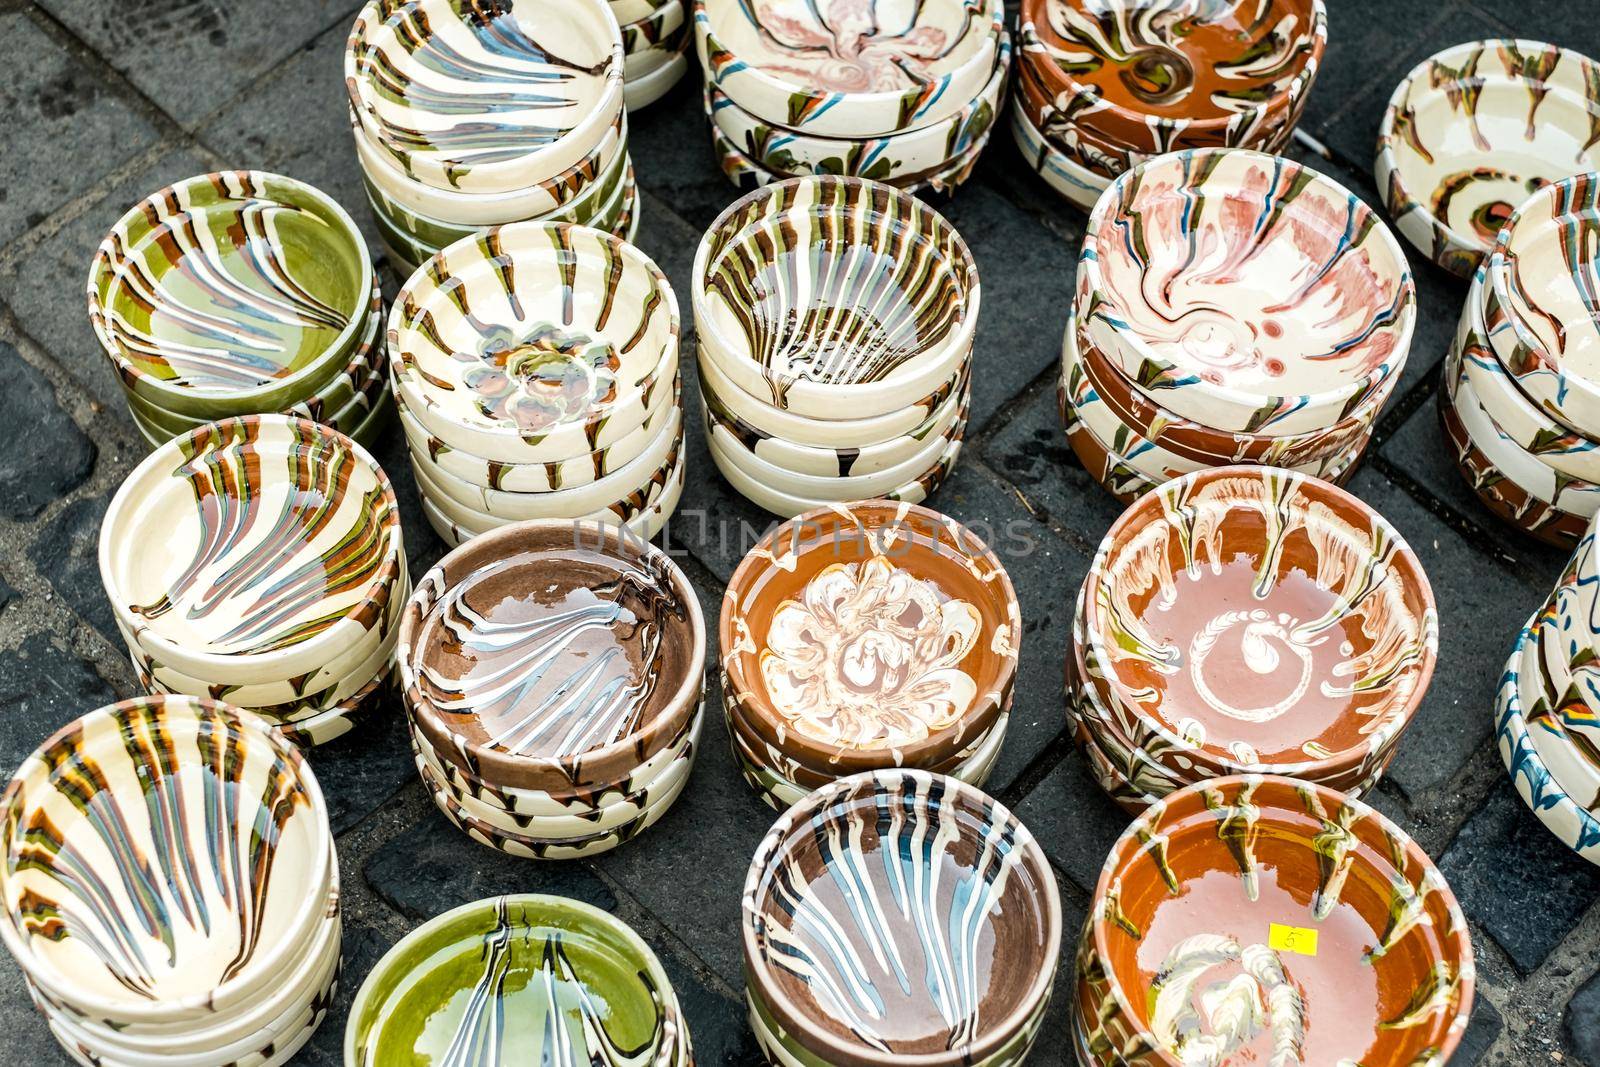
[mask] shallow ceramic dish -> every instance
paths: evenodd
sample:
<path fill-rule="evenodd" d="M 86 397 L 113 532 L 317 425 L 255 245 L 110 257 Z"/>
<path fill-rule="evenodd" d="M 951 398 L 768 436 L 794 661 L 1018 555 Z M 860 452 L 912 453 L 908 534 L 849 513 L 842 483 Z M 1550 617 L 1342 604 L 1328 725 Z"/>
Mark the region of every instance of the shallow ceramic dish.
<path fill-rule="evenodd" d="M 671 390 L 679 339 L 678 301 L 664 275 L 648 257 L 624 240 L 596 230 L 562 224 L 523 223 L 493 229 L 447 248 L 405 284 L 391 311 L 388 333 L 390 367 L 395 389 L 417 421 L 446 444 L 484 458 L 513 463 L 556 461 L 608 446 L 643 423 L 657 389 Z"/>
<path fill-rule="evenodd" d="M 413 180 L 441 189 L 492 194 L 527 188 L 531 181 L 560 174 L 592 150 L 622 108 L 623 52 L 620 29 L 602 0 L 541 0 L 513 9 L 510 5 L 462 6 L 446 0 L 371 0 L 362 10 L 349 35 L 344 56 L 344 77 L 352 107 L 363 132 Z"/>
<path fill-rule="evenodd" d="M 849 0 L 825 0 L 800 6 L 767 0 L 694 0 L 694 26 L 701 65 L 710 81 L 748 112 L 774 124 L 826 137 L 872 137 L 921 127 L 943 119 L 977 96 L 994 71 L 1004 24 L 1004 5 L 997 0 L 936 0 L 924 3 L 901 0 L 873 0 L 864 7 Z"/>
<path fill-rule="evenodd" d="M 625 107 L 630 112 L 640 110 L 656 102 L 675 86 L 689 70 L 689 63 L 687 51 L 690 43 L 689 37 L 685 35 L 676 52 L 671 54 L 661 66 L 648 72 L 629 79 L 625 89 Z"/>
<path fill-rule="evenodd" d="M 1450 47 L 1422 62 L 1396 87 L 1379 129 L 1376 184 L 1400 232 L 1420 251 L 1442 267 L 1469 278 L 1492 249 L 1497 232 L 1518 206 L 1539 188 L 1576 174 L 1600 170 L 1600 153 L 1592 129 L 1600 108 L 1600 67 L 1587 57 L 1554 45 L 1524 40 L 1501 39 L 1468 42 Z"/>
<path fill-rule="evenodd" d="M 680 2 L 663 4 L 641 18 L 619 22 L 625 56 L 630 59 L 665 45 L 673 48 L 686 39 L 686 29 L 688 25 L 687 8 Z"/>
<path fill-rule="evenodd" d="M 101 528 L 99 568 L 118 623 L 152 656 L 186 674 L 225 686 L 267 683 L 312 672 L 350 648 L 381 623 L 404 561 L 397 502 L 387 477 L 367 451 L 339 433 L 307 420 L 262 414 L 210 424 L 162 446 L 140 464 L 116 492 Z"/>
<path fill-rule="evenodd" d="M 920 398 L 952 376 L 969 357 L 981 301 L 977 268 L 964 241 L 939 214 L 912 197 L 881 183 L 838 177 L 806 177 L 773 184 L 739 199 L 717 218 L 698 248 L 693 273 L 693 305 L 702 361 L 709 359 L 739 388 L 760 400 L 802 416 L 827 419 L 843 410 L 858 418 L 884 414 Z"/>
<path fill-rule="evenodd" d="M 257 999 L 328 915 L 318 904 L 327 897 L 334 868 L 326 808 L 314 776 L 298 752 L 261 720 L 212 701 L 158 696 L 126 701 L 93 711 L 55 734 L 21 765 L 0 800 L 0 827 L 7 852 L 0 873 L 0 939 L 37 987 L 87 1018 L 112 1027 L 125 1022 L 205 1024 Z M 148 884 L 133 871 L 163 871 Z"/>
<path fill-rule="evenodd" d="M 1110 182 L 1109 178 L 1086 169 L 1048 143 L 1029 116 L 1019 94 L 1014 96 L 1009 109 L 1012 134 L 1024 158 L 1042 179 L 1071 203 L 1086 212 L 1091 211 Z"/>
<path fill-rule="evenodd" d="M 1011 812 L 981 791 L 947 777 L 913 770 L 887 769 L 845 778 L 813 793 L 779 817 L 755 853 L 742 895 L 741 930 L 747 991 L 762 1028 L 783 1047 L 775 1062 L 852 1065 L 1011 1065 L 1021 1063 L 1054 983 L 1063 921 L 1055 879 L 1037 842 Z M 884 905 L 870 908 L 853 905 L 857 893 Z"/>
<path fill-rule="evenodd" d="M 451 1049 L 471 1048 L 488 1063 L 527 1055 L 549 1063 L 637 1064 L 641 1067 L 679 1067 L 693 1062 L 689 1033 L 670 982 L 654 952 L 631 928 L 604 911 L 571 899 L 531 894 L 485 899 L 453 909 L 418 927 L 390 949 L 369 974 L 352 1003 L 344 1041 L 344 1062 L 352 1067 L 380 1067 L 417 1054 L 443 1062 Z"/>
<path fill-rule="evenodd" d="M 1237 466 L 1211 469 L 1175 480 L 1136 502 L 1108 531 L 1083 583 L 1088 678 L 1108 708 L 1126 712 L 1130 740 L 1163 764 L 1181 772 L 1198 765 L 1220 774 L 1264 769 L 1312 780 L 1382 765 L 1415 714 L 1431 680 L 1438 642 L 1438 613 L 1424 569 L 1397 530 L 1358 499 L 1325 482 L 1275 468 Z"/>
<path fill-rule="evenodd" d="M 679 3 L 681 0 L 608 0 L 608 6 L 618 23 L 622 25 L 648 17 L 662 7 Z"/>
<path fill-rule="evenodd" d="M 91 264 L 87 290 L 90 321 L 124 388 L 175 414 L 207 419 L 283 409 L 315 392 L 342 369 L 359 341 L 372 295 L 373 266 L 363 237 L 345 210 L 316 188 L 289 178 L 257 171 L 227 171 L 198 176 L 153 193 L 123 215 L 100 245 Z"/>
<path fill-rule="evenodd" d="M 1545 674 L 1551 645 L 1558 643 L 1543 636 L 1554 626 L 1552 597 L 1529 624 L 1534 633 L 1528 641 L 1520 643 L 1519 697 L 1530 740 L 1539 758 L 1569 798 L 1592 814 L 1600 813 L 1600 763 L 1592 736 L 1595 714 L 1583 691 L 1571 685 L 1573 667 L 1581 670 L 1589 660 L 1560 664 L 1560 678 Z"/>
<path fill-rule="evenodd" d="M 718 441 L 708 442 L 708 449 L 717 468 L 729 485 L 751 502 L 782 519 L 790 519 L 809 511 L 827 507 L 838 502 L 828 499 L 798 496 L 772 487 L 748 474 Z M 918 477 L 891 491 L 881 494 L 881 499 L 913 505 L 921 504 L 935 493 L 959 459 L 962 443 L 958 440 L 950 443 L 934 465 Z"/>
<path fill-rule="evenodd" d="M 1078 956 L 1074 1020 L 1090 1066 L 1169 1067 L 1210 1055 L 1212 1062 L 1383 1063 L 1447 1062 L 1463 1038 L 1474 1000 L 1475 966 L 1469 930 L 1455 897 L 1428 855 L 1399 828 L 1364 804 L 1325 787 L 1275 776 L 1237 776 L 1183 789 L 1147 810 L 1119 838 L 1102 871 Z M 1234 1011 L 1231 998 L 1249 999 L 1248 1022 Z"/>
<path fill-rule="evenodd" d="M 1416 291 L 1404 255 L 1386 227 L 1357 197 L 1327 178 L 1290 160 L 1242 150 L 1200 150 L 1167 155 L 1141 165 L 1114 182 L 1090 215 L 1080 263 L 1080 330 L 1105 357 L 1170 412 L 1218 430 L 1270 435 L 1306 433 L 1346 419 L 1403 370 L 1416 317 Z M 1140 233 L 1142 241 L 1126 240 L 1128 231 Z M 1260 227 L 1244 222 L 1266 216 Z"/>

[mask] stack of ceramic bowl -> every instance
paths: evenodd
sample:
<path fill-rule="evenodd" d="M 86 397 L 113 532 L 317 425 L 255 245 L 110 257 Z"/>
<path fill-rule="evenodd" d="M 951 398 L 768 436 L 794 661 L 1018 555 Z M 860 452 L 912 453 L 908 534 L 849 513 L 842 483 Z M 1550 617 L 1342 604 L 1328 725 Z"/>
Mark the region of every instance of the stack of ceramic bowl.
<path fill-rule="evenodd" d="M 609 9 L 620 25 L 624 52 L 625 102 L 628 112 L 641 109 L 656 101 L 680 81 L 688 69 L 688 52 L 691 42 L 690 25 L 684 0 L 608 0 Z"/>
<path fill-rule="evenodd" d="M 1533 190 L 1577 174 L 1600 171 L 1600 144 L 1594 136 L 1594 116 L 1600 113 L 1600 64 L 1578 53 L 1540 42 L 1501 39 L 1469 42 L 1446 49 L 1417 65 L 1395 90 L 1381 125 L 1376 166 L 1377 186 L 1400 232 L 1420 251 L 1444 268 L 1469 279 L 1491 250 L 1500 227 Z"/>
<path fill-rule="evenodd" d="M 443 248 L 488 226 L 531 220 L 570 222 L 631 236 L 638 223 L 638 199 L 627 144 L 622 36 L 606 0 L 522 0 L 517 4 L 463 4 L 447 0 L 370 0 L 359 16 L 347 41 L 344 66 L 355 143 L 374 220 L 391 259 L 409 273 Z"/>
<path fill-rule="evenodd" d="M 1572 546 L 1600 508 L 1600 298 L 1592 284 L 1600 253 L 1592 241 L 1576 237 L 1600 227 L 1600 175 L 1584 175 L 1542 188 L 1511 214 L 1491 254 L 1475 274 L 1453 344 L 1445 362 L 1439 400 L 1445 432 L 1455 450 L 1458 468 L 1488 509 L 1511 526 L 1558 546 Z"/>
<path fill-rule="evenodd" d="M 316 745 L 339 736 L 385 701 L 401 611 L 410 589 L 396 500 L 386 474 L 363 448 L 337 432 L 307 420 L 274 415 L 252 416 L 209 424 L 156 448 L 117 490 L 100 529 L 99 567 L 108 598 L 142 684 L 149 691 L 221 699 L 256 712 L 297 742 Z"/>
<path fill-rule="evenodd" d="M 426 519 L 451 546 L 510 522 L 533 518 L 594 519 L 622 524 L 646 538 L 655 537 L 677 506 L 685 476 L 683 416 L 678 389 L 679 321 L 677 299 L 661 270 L 632 244 L 599 230 L 556 223 L 523 223 L 493 229 L 445 248 L 408 280 L 391 310 L 387 336 L 390 374 Z"/>
<path fill-rule="evenodd" d="M 682 791 L 693 767 L 703 716 L 705 629 L 697 597 L 686 576 L 664 552 L 611 524 L 545 521 L 514 524 L 476 538 L 445 556 L 420 582 L 401 622 L 398 660 L 417 769 L 443 815 L 473 839 L 512 855 L 548 859 L 597 854 L 626 842 L 660 819 Z"/>
<path fill-rule="evenodd" d="M 742 0 L 694 0 L 694 31 L 705 79 L 705 107 L 715 151 L 726 176 L 744 189 L 804 174 L 843 174 L 879 180 L 910 191 L 948 191 L 966 180 L 987 143 L 1009 79 L 1011 43 L 1005 29 L 1003 0 L 939 0 L 889 5 L 846 0 L 818 0 L 800 5 Z"/>
<path fill-rule="evenodd" d="M 1100 785 L 1124 807 L 1135 812 L 1185 785 L 1235 773 L 1279 773 L 1360 796 L 1378 781 L 1427 691 L 1437 654 L 1438 618 L 1431 587 L 1418 559 L 1395 529 L 1361 501 L 1329 483 L 1276 468 L 1240 465 L 1183 476 L 1135 502 L 1106 533 L 1079 595 L 1066 671 L 1068 722 Z"/>
<path fill-rule="evenodd" d="M 741 924 L 749 1024 L 768 1063 L 778 1067 L 800 1064 L 845 1067 L 913 1062 L 921 1067 L 1014 1067 L 1023 1063 L 1040 1033 L 1054 984 L 1062 935 L 1061 907 L 1054 875 L 1033 835 L 1008 809 L 980 790 L 946 776 L 911 770 L 888 769 L 841 779 L 814 793 L 781 816 L 758 848 L 743 890 Z"/>
<path fill-rule="evenodd" d="M 344 1043 L 345 1067 L 375 1067 L 402 1062 L 487 1065 L 509 1063 L 659 1067 L 693 1067 L 690 1036 L 677 996 L 657 956 L 633 929 L 605 911 L 563 897 L 529 894 L 485 899 L 461 906 L 432 919 L 395 944 L 366 978 L 351 1007 Z"/>
<path fill-rule="evenodd" d="M 93 711 L 60 730 L 24 761 L 0 798 L 0 939 L 18 964 L 36 1006 L 65 1050 L 79 1063 L 140 1067 L 287 1064 L 311 1036 L 332 1002 L 342 963 L 339 878 L 326 805 L 308 763 L 261 718 L 209 700 L 159 696 L 126 701 Z"/>
<path fill-rule="evenodd" d="M 1275 465 L 1338 482 L 1348 477 L 1369 443 L 1377 417 L 1402 374 L 1416 318 L 1416 291 L 1400 245 L 1373 212 L 1339 184 L 1292 161 L 1243 150 L 1215 149 L 1169 154 L 1140 165 L 1110 185 L 1090 216 L 1078 269 L 1075 308 L 1062 349 L 1060 401 L 1071 447 L 1092 476 L 1125 503 L 1174 476 L 1241 461 Z"/>
<path fill-rule="evenodd" d="M 319 190 L 290 178 L 253 171 L 230 171 L 197 176 L 154 193 L 127 211 L 98 247 L 88 279 L 88 307 L 93 328 L 121 381 L 134 422 L 152 447 L 214 419 L 277 411 L 319 420 L 367 444 L 383 429 L 389 405 L 381 342 L 381 293 L 364 240 L 346 211 Z"/>
<path fill-rule="evenodd" d="M 942 216 L 916 199 L 889 186 L 853 178 L 811 177 L 773 184 L 736 202 L 718 218 L 700 244 L 693 273 L 693 307 L 699 343 L 699 378 L 709 450 L 728 482 L 750 501 L 786 518 L 828 503 L 880 497 L 919 503 L 937 488 L 958 458 L 967 420 L 973 338 L 981 299 L 977 270 L 967 245 Z"/>
<path fill-rule="evenodd" d="M 1046 182 L 1069 201 L 1088 211 L 1109 182 L 1149 158 L 1177 150 L 1221 146 L 1277 152 L 1285 148 L 1303 111 L 1327 42 L 1325 0 L 1259 0 L 1246 6 L 1232 0 L 1184 13 L 1177 9 L 1156 11 L 1144 0 L 1023 0 L 1020 13 L 1018 90 L 1012 102 L 1011 130 L 1025 157 Z"/>
<path fill-rule="evenodd" d="M 1383 815 L 1336 790 L 1276 776 L 1235 776 L 1184 789 L 1138 817 L 1116 842 L 1102 870 L 1078 949 L 1072 1030 L 1079 1067 L 1171 1067 L 1178 1064 L 1446 1064 L 1465 1036 L 1475 997 L 1475 963 L 1469 928 L 1454 895 L 1425 850 Z"/>
<path fill-rule="evenodd" d="M 747 782 L 772 806 L 782 810 L 808 793 L 844 775 L 886 767 L 907 767 L 939 772 L 981 786 L 1000 752 L 1008 723 L 1022 630 L 1017 596 L 999 559 L 978 537 L 952 519 L 925 508 L 882 500 L 836 506 L 803 515 L 770 531 L 737 567 L 722 601 L 720 624 L 723 708 L 736 761 Z"/>

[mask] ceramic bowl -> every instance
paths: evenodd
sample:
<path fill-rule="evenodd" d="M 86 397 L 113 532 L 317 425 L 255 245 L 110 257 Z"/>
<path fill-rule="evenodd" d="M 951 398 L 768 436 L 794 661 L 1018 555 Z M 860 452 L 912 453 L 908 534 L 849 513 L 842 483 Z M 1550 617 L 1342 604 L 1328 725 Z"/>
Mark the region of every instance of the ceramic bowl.
<path fill-rule="evenodd" d="M 1004 23 L 1004 5 L 997 0 L 935 0 L 923 4 L 893 0 L 863 9 L 847 0 L 825 0 L 796 7 L 765 0 L 694 0 L 694 23 L 699 58 L 708 80 L 748 112 L 770 123 L 824 137 L 873 137 L 937 123 L 976 97 L 995 71 Z"/>
<path fill-rule="evenodd" d="M 127 211 L 95 251 L 88 280 L 88 308 L 95 333 L 126 389 L 175 414 L 204 420 L 281 409 L 308 397 L 339 372 L 359 342 L 372 296 L 373 266 L 363 237 L 344 209 L 316 188 L 292 179 L 256 171 L 227 171 L 198 176 L 158 191 Z"/>
<path fill-rule="evenodd" d="M 813 510 L 770 531 L 736 568 L 723 599 L 719 635 L 727 681 L 725 696 L 754 735 L 800 765 L 832 778 L 885 766 L 944 768 L 981 738 L 1009 708 L 1021 636 L 1020 610 L 1008 576 L 996 555 L 965 527 L 938 513 L 915 505 L 878 500 Z"/>
<path fill-rule="evenodd" d="M 1455 897 L 1428 855 L 1400 829 L 1365 804 L 1323 787 L 1276 776 L 1236 776 L 1186 788 L 1141 814 L 1114 845 L 1100 877 L 1078 952 L 1074 1024 L 1084 1064 L 1166 1067 L 1210 1056 L 1213 1062 L 1282 1061 L 1311 1063 L 1447 1061 L 1462 1040 L 1474 1001 L 1475 966 L 1469 930 Z M 1250 1005 L 1248 1017 L 1236 1014 L 1234 997 Z"/>
<path fill-rule="evenodd" d="M 1041 178 L 1070 203 L 1086 212 L 1091 211 L 1110 182 L 1109 178 L 1089 170 L 1061 152 L 1048 142 L 1030 117 L 1019 93 L 1015 93 L 1009 109 L 1011 133 L 1024 158 Z"/>
<path fill-rule="evenodd" d="M 404 564 L 397 503 L 386 475 L 366 450 L 339 433 L 306 420 L 263 414 L 209 424 L 162 446 L 140 464 L 116 492 L 101 528 L 99 567 L 118 624 L 152 655 L 182 672 L 223 686 L 265 683 L 315 671 L 378 627 Z"/>
<path fill-rule="evenodd" d="M 941 775 L 906 769 L 888 769 L 846 777 L 814 793 L 780 816 L 756 851 L 742 894 L 741 936 L 752 1026 L 768 1048 L 768 1062 L 843 1065 L 1014 1065 L 1024 1060 L 1054 983 L 1062 926 L 1058 889 L 1042 850 L 1013 813 L 979 790 Z M 850 902 L 858 895 L 883 907 L 858 907 Z"/>
<path fill-rule="evenodd" d="M 1593 135 L 1594 116 L 1600 113 L 1600 70 L 1590 58 L 1554 45 L 1524 40 L 1501 39 L 1468 42 L 1450 47 L 1417 65 L 1396 88 L 1381 123 L 1376 166 L 1376 184 L 1400 232 L 1422 253 L 1447 270 L 1469 278 L 1494 246 L 1495 236 L 1517 206 L 1543 186 L 1576 174 L 1600 170 L 1600 152 Z"/>
<path fill-rule="evenodd" d="M 370 0 L 357 18 L 345 47 L 344 74 L 351 105 L 363 132 L 414 181 L 440 189 L 494 194 L 523 189 L 540 180 L 558 175 L 591 152 L 622 108 L 623 50 L 619 26 L 602 0 L 538 0 L 514 10 L 508 5 L 485 9 L 438 0 Z"/>
<path fill-rule="evenodd" d="M 1600 763 L 1594 743 L 1594 712 L 1588 696 L 1593 689 L 1592 670 L 1593 646 L 1585 640 L 1581 659 L 1569 659 L 1559 656 L 1560 635 L 1550 635 L 1558 627 L 1560 585 L 1530 623 L 1532 639 L 1519 643 L 1519 697 L 1530 740 L 1538 757 L 1569 797 L 1591 814 L 1600 814 Z M 1588 672 L 1588 686 L 1574 685 L 1575 674 Z M 1546 669 L 1555 660 L 1556 672 Z M 1586 549 L 1592 552 L 1592 539 Z"/>
<path fill-rule="evenodd" d="M 640 18 L 626 21 L 618 20 L 625 54 L 627 61 L 665 45 L 676 48 L 677 44 L 686 38 L 687 9 L 683 3 L 674 1 L 659 6 Z"/>
<path fill-rule="evenodd" d="M 1131 740 L 1160 762 L 1188 776 L 1267 770 L 1310 780 L 1381 766 L 1410 723 L 1429 685 L 1437 652 L 1438 614 L 1427 576 L 1400 533 L 1361 501 L 1326 482 L 1274 468 L 1237 466 L 1186 474 L 1136 502 L 1108 531 L 1084 581 L 1085 663 L 1103 702 L 1127 714 Z"/>
<path fill-rule="evenodd" d="M 676 52 L 669 54 L 661 66 L 646 73 L 629 77 L 625 90 L 625 107 L 630 112 L 640 110 L 649 106 L 659 100 L 679 82 L 689 69 L 688 51 L 691 41 L 686 33 Z"/>
<path fill-rule="evenodd" d="M 981 300 L 977 268 L 964 241 L 939 214 L 908 195 L 883 184 L 851 178 L 809 177 L 782 182 L 751 193 L 724 210 L 701 243 L 695 260 L 693 301 L 702 362 L 708 359 L 740 389 L 762 401 L 803 416 L 827 419 L 847 410 L 853 418 L 886 414 L 923 396 L 951 377 L 969 358 Z"/>
<path fill-rule="evenodd" d="M 642 423 L 657 389 L 671 389 L 679 338 L 677 300 L 664 275 L 648 257 L 624 240 L 596 230 L 562 224 L 525 223 L 495 228 L 446 248 L 406 283 L 393 305 L 388 328 L 389 360 L 395 390 L 419 423 L 448 445 L 487 459 L 513 463 L 557 461 L 595 451 L 627 435 Z"/>
<path fill-rule="evenodd" d="M 1204 150 L 1169 154 L 1136 167 L 1109 187 L 1089 219 L 1080 266 L 1079 320 L 1085 337 L 1130 379 L 1176 415 L 1216 429 L 1270 435 L 1306 433 L 1349 418 L 1402 371 L 1416 318 L 1416 292 L 1404 255 L 1388 230 L 1357 197 L 1322 175 L 1289 160 L 1241 150 Z M 1237 222 L 1265 212 L 1271 220 L 1259 226 Z"/>
<path fill-rule="evenodd" d="M 333 865 L 326 805 L 304 758 L 262 720 L 211 701 L 157 696 L 122 702 L 92 712 L 54 734 L 19 768 L 0 800 L 7 855 L 0 871 L 0 937 L 35 987 L 79 1016 L 109 1027 L 184 1023 L 194 1028 L 246 1008 L 283 977 L 280 970 L 326 920 Z"/>
<path fill-rule="evenodd" d="M 608 6 L 617 22 L 622 25 L 648 17 L 662 8 L 680 2 L 680 0 L 608 0 Z"/>
<path fill-rule="evenodd" d="M 546 1063 L 629 1063 L 652 1067 L 686 1067 L 693 1062 L 689 1033 L 670 982 L 654 952 L 630 927 L 604 911 L 571 899 L 531 894 L 490 898 L 455 908 L 425 923 L 394 945 L 373 969 L 354 998 L 345 1032 L 344 1061 L 352 1067 L 375 1067 L 417 1054 L 443 1062 L 452 1050 L 473 1049 L 476 1063 L 529 1056 Z"/>

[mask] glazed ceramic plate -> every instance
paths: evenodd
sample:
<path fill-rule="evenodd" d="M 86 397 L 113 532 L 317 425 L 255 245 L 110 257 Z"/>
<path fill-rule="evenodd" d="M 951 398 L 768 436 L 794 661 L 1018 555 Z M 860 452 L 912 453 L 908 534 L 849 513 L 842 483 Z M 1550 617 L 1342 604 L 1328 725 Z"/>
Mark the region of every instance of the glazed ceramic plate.
<path fill-rule="evenodd" d="M 1047 142 L 1027 114 L 1021 98 L 1013 97 L 1009 110 L 1012 134 L 1024 158 L 1042 179 L 1069 202 L 1087 212 L 1092 210 L 1103 192 L 1110 185 L 1110 179 L 1087 170 L 1060 152 Z"/>

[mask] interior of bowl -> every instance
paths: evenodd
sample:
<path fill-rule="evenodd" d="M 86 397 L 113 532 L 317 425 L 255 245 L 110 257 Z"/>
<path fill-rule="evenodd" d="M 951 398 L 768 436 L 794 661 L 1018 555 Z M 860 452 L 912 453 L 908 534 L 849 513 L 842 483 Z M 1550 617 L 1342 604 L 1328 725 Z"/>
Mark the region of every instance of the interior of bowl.
<path fill-rule="evenodd" d="M 391 316 L 391 356 L 436 409 L 454 423 L 538 440 L 564 426 L 591 426 L 629 396 L 677 351 L 679 327 L 676 297 L 656 265 L 629 244 L 601 231 L 561 224 L 522 223 L 493 229 L 453 245 L 406 284 Z"/>
<path fill-rule="evenodd" d="M 1203 381 L 1253 395 L 1295 397 L 1353 390 L 1388 373 L 1406 355 L 1415 313 L 1415 293 L 1405 259 L 1386 227 L 1357 196 L 1290 160 L 1247 151 L 1201 150 L 1160 156 L 1121 178 L 1093 212 L 1085 257 L 1095 256 L 1097 300 L 1087 313 L 1135 351 Z"/>
<path fill-rule="evenodd" d="M 558 897 L 496 897 L 458 909 L 427 925 L 387 954 L 363 987 L 352 1023 L 354 1063 L 366 1067 L 416 1061 L 446 1063 L 470 1050 L 471 1062 L 492 1063 L 520 1059 L 557 1064 L 663 1063 L 653 1053 L 677 1040 L 671 993 L 659 963 L 637 939 L 618 929 L 618 922 Z"/>
<path fill-rule="evenodd" d="M 1116 699 L 1138 710 L 1185 744 L 1248 766 L 1291 764 L 1380 749 L 1406 726 L 1431 675 L 1437 648 L 1437 615 L 1430 587 L 1417 559 L 1397 532 L 1360 501 L 1324 482 L 1273 468 L 1230 467 L 1177 479 L 1141 499 L 1108 535 L 1095 562 L 1087 619 L 1090 639 Z"/>
<path fill-rule="evenodd" d="M 148 634 L 195 655 L 251 655 L 283 651 L 313 639 L 348 617 L 368 627 L 377 623 L 398 570 L 400 530 L 396 500 L 383 470 L 346 438 L 311 421 L 277 416 L 253 416 L 208 424 L 154 452 L 120 490 L 102 539 L 108 594 L 141 635 Z"/>
<path fill-rule="evenodd" d="M 206 999 L 224 984 L 261 967 L 302 928 L 327 865 L 326 813 L 296 751 L 261 728 L 245 728 L 223 704 L 150 696 L 93 711 L 54 736 L 19 769 L 0 806 L 6 852 L 2 883 L 5 918 L 27 953 L 27 968 L 61 989 L 134 1013 L 187 998 Z"/>
<path fill-rule="evenodd" d="M 810 178 L 779 183 L 758 191 L 732 207 L 714 225 L 701 254 L 697 290 L 704 297 L 697 310 L 720 350 L 755 362 L 768 382 L 777 403 L 795 380 L 836 386 L 882 382 L 919 357 L 939 351 L 963 331 L 978 284 L 976 268 L 964 242 L 941 216 L 914 198 L 884 185 L 843 178 Z"/>
<path fill-rule="evenodd" d="M 1168 0 L 1041 0 L 1042 21 L 1035 28 L 1054 62 L 1072 81 L 1092 89 L 1098 98 L 1135 114 L 1196 122 L 1223 122 L 1283 100 L 1313 73 L 1320 50 L 1318 15 L 1312 0 L 1223 0 L 1201 4 L 1173 4 Z"/>
<path fill-rule="evenodd" d="M 372 275 L 363 240 L 348 217 L 327 198 L 300 183 L 259 172 L 231 171 L 200 176 L 173 186 L 145 200 L 123 217 L 99 249 L 91 282 L 103 339 L 125 375 L 149 377 L 169 388 L 223 396 L 263 387 L 316 364 L 334 348 L 347 349 L 366 313 Z"/>
<path fill-rule="evenodd" d="M 862 751 L 898 750 L 948 734 L 1007 700 L 1021 636 L 1015 594 L 998 559 L 969 531 L 934 511 L 886 502 L 870 502 L 810 512 L 777 529 L 734 576 L 722 609 L 726 666 L 739 690 L 759 697 L 753 711 L 774 720 L 779 730 L 828 748 Z"/>
<path fill-rule="evenodd" d="M 1443 1062 L 1458 1040 L 1470 1009 L 1473 963 L 1466 924 L 1444 880 L 1418 846 L 1372 810 L 1331 791 L 1286 779 L 1238 777 L 1182 791 L 1148 813 L 1118 843 L 1107 863 L 1091 933 L 1110 982 L 1156 1045 L 1181 1061 L 1326 1064 Z"/>
<path fill-rule="evenodd" d="M 1600 176 L 1584 175 L 1548 186 L 1518 209 L 1497 246 L 1489 276 L 1503 302 L 1509 294 L 1508 318 L 1519 340 L 1574 377 L 1600 384 L 1600 239 Z"/>
<path fill-rule="evenodd" d="M 1053 973 L 1052 946 L 1059 943 L 1059 913 L 1052 906 L 1054 887 L 1041 853 L 1016 818 L 982 794 L 951 779 L 914 772 L 883 772 L 847 778 L 824 790 L 822 803 L 803 801 L 804 817 L 790 821 L 781 839 L 765 847 L 745 906 L 763 998 L 854 1054 L 923 1055 L 970 1050 L 981 1041 L 1007 1039 L 1019 1013 L 1028 1013 L 1042 975 Z M 815 1038 L 802 1031 L 796 1039 L 815 1049 Z"/>

